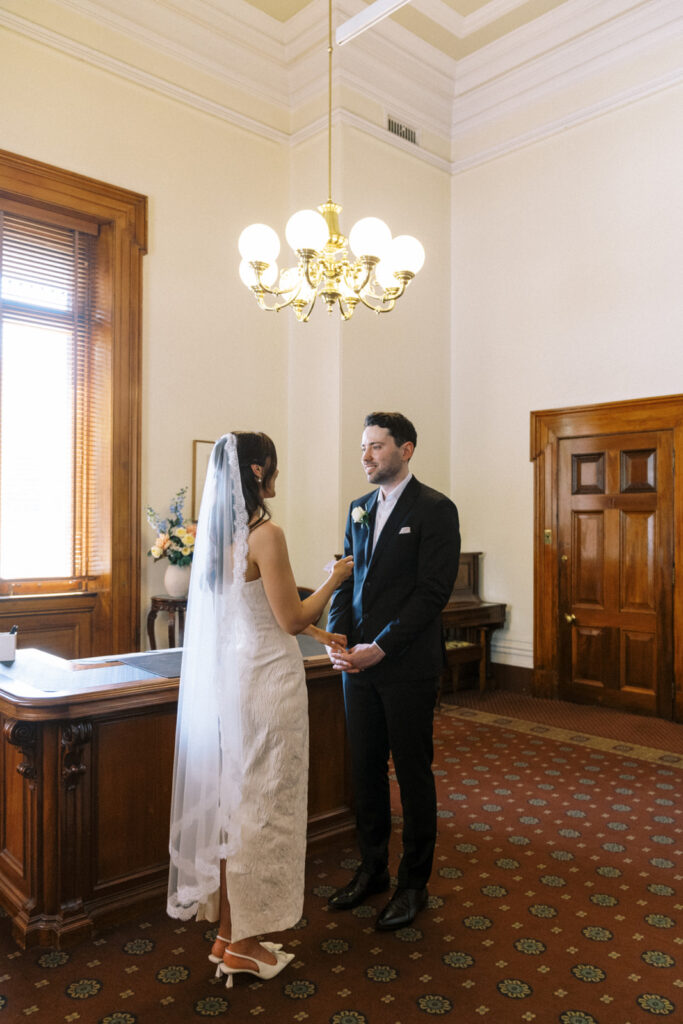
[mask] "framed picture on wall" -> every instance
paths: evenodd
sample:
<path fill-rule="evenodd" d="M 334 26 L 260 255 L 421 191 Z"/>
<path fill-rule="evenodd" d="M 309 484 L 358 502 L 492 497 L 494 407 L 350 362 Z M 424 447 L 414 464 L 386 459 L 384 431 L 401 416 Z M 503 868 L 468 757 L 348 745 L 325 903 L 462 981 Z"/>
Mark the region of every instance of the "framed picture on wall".
<path fill-rule="evenodd" d="M 196 521 L 198 517 L 203 489 L 210 456 L 214 446 L 215 441 L 193 440 L 192 445 L 192 489 L 191 512 L 192 520 Z"/>

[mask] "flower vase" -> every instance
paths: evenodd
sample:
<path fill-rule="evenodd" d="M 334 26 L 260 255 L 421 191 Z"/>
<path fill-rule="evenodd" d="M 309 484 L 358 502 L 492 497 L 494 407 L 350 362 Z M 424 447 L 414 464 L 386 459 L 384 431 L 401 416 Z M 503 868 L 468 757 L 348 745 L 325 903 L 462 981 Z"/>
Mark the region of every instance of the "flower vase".
<path fill-rule="evenodd" d="M 187 596 L 189 588 L 191 565 L 182 566 L 169 563 L 165 571 L 164 578 L 164 586 L 168 595 L 175 598 L 183 598 Z"/>

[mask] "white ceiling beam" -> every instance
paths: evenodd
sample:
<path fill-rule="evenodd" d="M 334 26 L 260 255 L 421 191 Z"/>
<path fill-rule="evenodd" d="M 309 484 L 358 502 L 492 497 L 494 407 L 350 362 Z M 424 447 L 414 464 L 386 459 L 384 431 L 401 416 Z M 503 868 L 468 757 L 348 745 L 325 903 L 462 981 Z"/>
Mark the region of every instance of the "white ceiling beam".
<path fill-rule="evenodd" d="M 362 11 L 350 18 L 336 29 L 335 38 L 336 45 L 340 46 L 350 41 L 388 16 L 411 0 L 376 0 L 372 4 Z"/>

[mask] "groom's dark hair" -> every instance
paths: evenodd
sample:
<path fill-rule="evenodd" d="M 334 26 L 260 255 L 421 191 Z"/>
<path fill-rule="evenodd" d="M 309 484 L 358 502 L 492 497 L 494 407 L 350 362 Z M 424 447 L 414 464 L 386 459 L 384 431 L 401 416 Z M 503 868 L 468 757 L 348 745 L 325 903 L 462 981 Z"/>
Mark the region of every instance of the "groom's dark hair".
<path fill-rule="evenodd" d="M 394 439 L 397 446 L 400 446 L 406 442 L 411 442 L 415 448 L 417 441 L 417 434 L 415 428 L 410 420 L 402 414 L 397 412 L 374 412 L 365 416 L 364 427 L 375 426 L 387 429 Z"/>

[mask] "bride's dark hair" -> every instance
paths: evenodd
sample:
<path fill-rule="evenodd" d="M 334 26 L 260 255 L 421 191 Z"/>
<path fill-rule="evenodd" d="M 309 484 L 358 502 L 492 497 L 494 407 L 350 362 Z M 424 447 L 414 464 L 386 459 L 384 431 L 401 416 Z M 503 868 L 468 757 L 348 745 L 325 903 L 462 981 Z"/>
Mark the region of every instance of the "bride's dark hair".
<path fill-rule="evenodd" d="M 236 441 L 241 480 L 250 530 L 271 518 L 270 512 L 262 496 L 262 492 L 266 492 L 277 468 L 277 455 L 274 443 L 269 436 L 261 432 L 233 431 Z M 263 468 L 262 478 L 259 483 L 251 467 L 255 463 Z M 251 522 L 255 514 L 257 518 Z"/>

